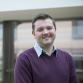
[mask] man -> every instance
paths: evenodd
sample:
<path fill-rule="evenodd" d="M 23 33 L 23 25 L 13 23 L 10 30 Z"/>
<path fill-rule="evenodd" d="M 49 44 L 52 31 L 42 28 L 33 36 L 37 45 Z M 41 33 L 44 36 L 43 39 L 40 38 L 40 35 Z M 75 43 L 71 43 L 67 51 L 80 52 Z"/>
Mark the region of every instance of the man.
<path fill-rule="evenodd" d="M 75 69 L 71 55 L 70 55 L 67 53 L 59 49 L 56 49 L 53 44 L 56 36 L 56 27 L 55 22 L 53 18 L 47 14 L 41 14 L 39 15 L 33 19 L 32 24 L 32 33 L 36 41 L 35 46 L 27 50 L 20 54 L 20 55 L 17 59 L 15 66 L 14 73 L 14 79 L 15 83 L 78 83 L 76 75 Z"/>

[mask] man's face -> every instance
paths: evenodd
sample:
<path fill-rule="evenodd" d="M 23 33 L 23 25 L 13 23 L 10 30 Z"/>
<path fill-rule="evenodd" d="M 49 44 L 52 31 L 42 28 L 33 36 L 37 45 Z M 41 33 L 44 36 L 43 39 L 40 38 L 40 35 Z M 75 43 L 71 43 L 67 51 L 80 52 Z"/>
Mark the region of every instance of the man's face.
<path fill-rule="evenodd" d="M 56 33 L 56 32 L 55 28 L 51 19 L 47 19 L 43 20 L 37 20 L 34 25 L 35 25 L 35 27 L 33 33 L 34 36 L 40 46 L 52 45 L 54 41 Z"/>

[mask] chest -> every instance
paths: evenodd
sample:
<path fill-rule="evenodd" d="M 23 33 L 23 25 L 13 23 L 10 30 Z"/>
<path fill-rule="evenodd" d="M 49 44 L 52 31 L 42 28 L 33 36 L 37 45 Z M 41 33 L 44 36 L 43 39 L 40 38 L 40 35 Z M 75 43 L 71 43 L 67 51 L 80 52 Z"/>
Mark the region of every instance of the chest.
<path fill-rule="evenodd" d="M 52 80 L 51 81 L 55 80 L 59 80 L 59 78 L 63 80 L 63 79 L 67 79 L 67 78 L 69 75 L 69 67 L 67 61 L 59 58 L 57 57 L 58 58 L 54 57 L 48 58 L 44 57 L 46 58 L 40 58 L 32 61 L 31 65 L 32 67 L 33 74 L 33 78 L 37 80 L 50 80 L 48 81 Z"/>

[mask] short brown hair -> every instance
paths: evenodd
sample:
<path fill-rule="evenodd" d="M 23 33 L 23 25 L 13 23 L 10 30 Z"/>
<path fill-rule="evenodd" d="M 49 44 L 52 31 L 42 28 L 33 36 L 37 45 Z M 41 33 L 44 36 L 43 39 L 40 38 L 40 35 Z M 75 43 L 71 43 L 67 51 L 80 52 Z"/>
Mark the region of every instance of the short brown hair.
<path fill-rule="evenodd" d="M 37 20 L 50 18 L 52 21 L 55 28 L 56 29 L 55 21 L 50 15 L 46 14 L 38 14 L 32 21 L 32 31 L 34 31 L 35 24 L 34 26 L 34 24 Z"/>

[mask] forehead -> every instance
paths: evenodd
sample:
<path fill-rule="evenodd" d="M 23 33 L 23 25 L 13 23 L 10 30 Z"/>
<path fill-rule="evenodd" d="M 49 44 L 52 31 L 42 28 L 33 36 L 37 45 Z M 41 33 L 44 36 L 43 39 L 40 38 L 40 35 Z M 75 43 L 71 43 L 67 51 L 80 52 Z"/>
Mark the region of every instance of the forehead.
<path fill-rule="evenodd" d="M 41 19 L 37 20 L 34 24 L 36 26 L 41 26 L 46 25 L 50 26 L 51 25 L 52 27 L 53 23 L 52 20 L 48 18 L 49 19 Z"/>

